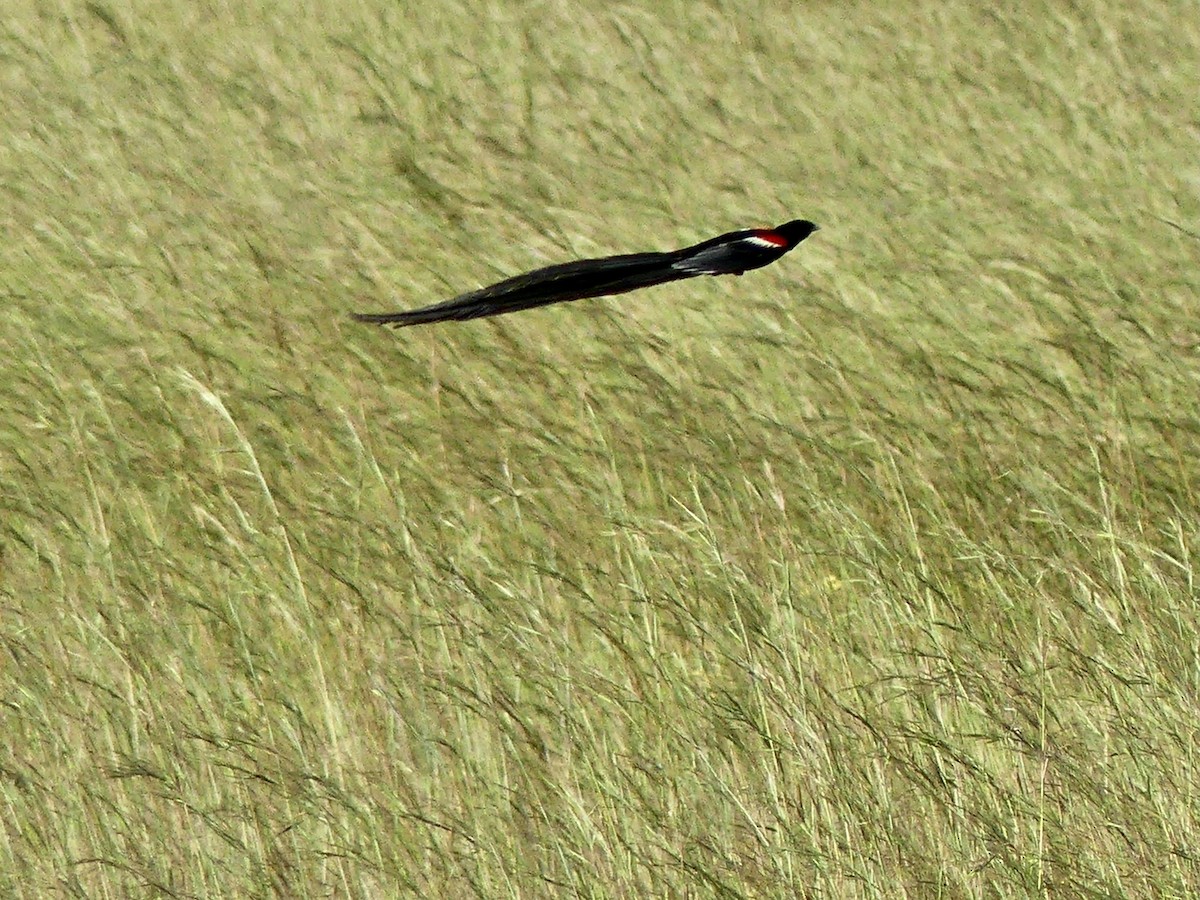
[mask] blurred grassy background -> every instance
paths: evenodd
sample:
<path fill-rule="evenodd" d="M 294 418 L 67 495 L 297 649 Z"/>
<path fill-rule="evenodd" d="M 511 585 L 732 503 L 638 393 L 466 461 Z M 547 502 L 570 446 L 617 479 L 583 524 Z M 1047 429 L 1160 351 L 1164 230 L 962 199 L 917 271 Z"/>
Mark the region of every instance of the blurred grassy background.
<path fill-rule="evenodd" d="M 1191 3 L 904 4 L 459 2 L 335 4 L 15 0 L 0 23 L 0 643 L 0 892 L 6 896 L 1189 897 L 1200 891 L 1196 754 L 1200 234 L 1200 22 Z M 393 332 L 354 324 L 347 312 L 419 306 L 526 269 L 579 256 L 679 247 L 728 229 L 813 218 L 824 230 L 771 269 L 479 322 Z"/>

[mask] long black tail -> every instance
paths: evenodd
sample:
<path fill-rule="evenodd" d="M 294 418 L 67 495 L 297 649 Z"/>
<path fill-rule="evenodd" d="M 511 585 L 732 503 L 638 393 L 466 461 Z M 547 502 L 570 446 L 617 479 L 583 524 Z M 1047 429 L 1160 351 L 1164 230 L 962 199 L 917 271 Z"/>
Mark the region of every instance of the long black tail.
<path fill-rule="evenodd" d="M 672 267 L 679 253 L 640 253 L 577 261 L 551 266 L 513 277 L 484 288 L 463 294 L 443 302 L 413 310 L 388 313 L 352 314 L 358 321 L 403 327 L 447 320 L 463 320 L 491 316 L 561 302 L 618 294 L 649 286 L 695 276 Z"/>

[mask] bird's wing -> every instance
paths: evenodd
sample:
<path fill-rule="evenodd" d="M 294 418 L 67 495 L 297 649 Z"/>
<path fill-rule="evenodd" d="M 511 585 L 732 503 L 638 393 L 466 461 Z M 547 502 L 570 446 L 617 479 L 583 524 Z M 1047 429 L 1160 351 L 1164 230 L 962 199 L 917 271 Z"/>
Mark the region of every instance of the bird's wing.
<path fill-rule="evenodd" d="M 677 253 L 640 253 L 577 261 L 554 265 L 516 276 L 437 304 L 409 311 L 377 314 L 353 314 L 358 321 L 405 326 L 441 321 L 479 318 L 561 302 L 622 293 L 644 287 L 689 277 L 693 274 L 673 267 Z"/>
<path fill-rule="evenodd" d="M 727 233 L 676 253 L 677 258 L 672 267 L 690 276 L 727 274 L 738 270 L 737 262 L 743 257 L 749 243 L 755 241 L 754 232 L 749 230 Z"/>

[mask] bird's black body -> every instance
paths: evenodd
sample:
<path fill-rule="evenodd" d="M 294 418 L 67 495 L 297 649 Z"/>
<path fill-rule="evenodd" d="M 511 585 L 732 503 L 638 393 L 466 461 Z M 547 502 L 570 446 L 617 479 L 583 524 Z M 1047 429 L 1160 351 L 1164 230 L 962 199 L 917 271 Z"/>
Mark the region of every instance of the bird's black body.
<path fill-rule="evenodd" d="M 754 229 L 731 232 L 674 252 L 629 254 L 557 264 L 517 276 L 434 305 L 403 312 L 353 315 L 358 321 L 405 326 L 441 321 L 479 318 L 566 301 L 619 294 L 654 285 L 704 275 L 736 274 L 772 263 L 797 245 L 819 227 L 806 220 L 795 220 L 773 229 Z"/>

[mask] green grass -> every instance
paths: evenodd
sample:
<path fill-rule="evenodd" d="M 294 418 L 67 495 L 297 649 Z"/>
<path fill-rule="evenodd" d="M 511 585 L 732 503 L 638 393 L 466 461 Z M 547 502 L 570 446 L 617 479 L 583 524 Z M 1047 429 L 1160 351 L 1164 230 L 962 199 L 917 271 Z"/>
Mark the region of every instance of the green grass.
<path fill-rule="evenodd" d="M 0 25 L 0 894 L 15 897 L 1190 897 L 1200 893 L 1200 615 L 1200 165 L 1196 142 L 1200 22 L 1191 3 L 960 5 L 619 3 L 177 3 L 16 0 Z M 579 256 L 678 247 L 730 228 L 812 218 L 824 229 L 777 265 L 739 279 L 707 279 L 491 320 L 393 332 L 353 324 L 347 312 L 417 306 L 526 269 Z"/>

